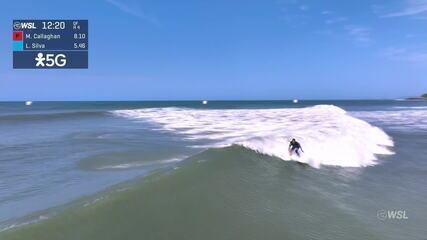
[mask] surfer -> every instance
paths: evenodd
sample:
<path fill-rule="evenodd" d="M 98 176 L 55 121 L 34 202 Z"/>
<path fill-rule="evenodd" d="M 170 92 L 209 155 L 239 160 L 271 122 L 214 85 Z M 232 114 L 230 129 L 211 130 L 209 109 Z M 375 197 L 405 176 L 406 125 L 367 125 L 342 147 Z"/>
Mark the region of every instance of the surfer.
<path fill-rule="evenodd" d="M 289 155 L 292 155 L 292 152 L 295 152 L 299 158 L 300 154 L 299 150 L 302 150 L 300 151 L 304 152 L 299 142 L 298 142 L 294 139 L 292 139 L 289 145 L 288 149 L 289 151 Z"/>

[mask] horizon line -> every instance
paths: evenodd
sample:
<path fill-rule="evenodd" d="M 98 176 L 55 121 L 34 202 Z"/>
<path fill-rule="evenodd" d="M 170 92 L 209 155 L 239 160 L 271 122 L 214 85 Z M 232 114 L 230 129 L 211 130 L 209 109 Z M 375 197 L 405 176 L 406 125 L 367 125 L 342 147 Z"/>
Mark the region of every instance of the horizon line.
<path fill-rule="evenodd" d="M 204 101 L 213 102 L 223 102 L 240 101 L 244 102 L 269 101 L 292 101 L 296 100 L 301 101 L 385 101 L 412 100 L 416 100 L 418 99 L 404 98 L 350 98 L 348 99 L 217 99 L 213 100 L 205 99 L 197 99 L 175 100 L 164 100 L 166 99 L 158 100 L 143 100 L 139 99 L 129 100 L 0 100 L 0 103 L 6 103 L 25 102 L 29 101 L 34 102 L 200 102 Z M 422 98 L 419 99 L 422 100 Z"/>

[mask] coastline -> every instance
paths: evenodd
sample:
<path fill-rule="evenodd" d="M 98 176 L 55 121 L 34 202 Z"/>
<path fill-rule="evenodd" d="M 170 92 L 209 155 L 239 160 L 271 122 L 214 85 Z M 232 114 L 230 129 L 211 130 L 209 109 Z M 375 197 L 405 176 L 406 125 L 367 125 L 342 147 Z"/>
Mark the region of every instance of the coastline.
<path fill-rule="evenodd" d="M 427 101 L 427 94 L 425 94 L 415 97 L 411 97 L 405 98 L 406 100 L 415 101 L 413 100 L 418 101 Z"/>

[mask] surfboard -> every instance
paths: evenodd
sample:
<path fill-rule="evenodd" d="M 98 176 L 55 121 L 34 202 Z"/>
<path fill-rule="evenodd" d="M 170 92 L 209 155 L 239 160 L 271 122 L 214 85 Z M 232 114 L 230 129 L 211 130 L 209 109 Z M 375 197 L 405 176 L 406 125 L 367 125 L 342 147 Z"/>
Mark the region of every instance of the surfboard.
<path fill-rule="evenodd" d="M 296 150 L 291 150 L 290 152 L 289 150 L 290 159 L 296 161 L 300 160 L 303 155 L 303 152 L 301 150 L 297 152 L 299 153 L 297 154 Z"/>

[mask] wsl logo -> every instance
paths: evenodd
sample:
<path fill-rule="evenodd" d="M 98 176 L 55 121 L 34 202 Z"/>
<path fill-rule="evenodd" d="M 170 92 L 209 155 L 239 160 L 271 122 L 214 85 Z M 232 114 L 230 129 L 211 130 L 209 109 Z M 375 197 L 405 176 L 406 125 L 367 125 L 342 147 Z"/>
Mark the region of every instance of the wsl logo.
<path fill-rule="evenodd" d="M 37 29 L 37 27 L 36 27 L 34 22 L 23 22 L 15 21 L 13 24 L 13 26 L 14 30 L 31 29 Z"/>
<path fill-rule="evenodd" d="M 388 220 L 405 220 L 409 219 L 407 215 L 407 214 L 406 210 L 379 210 L 377 213 L 378 220 L 379 219 L 383 221 Z"/>

